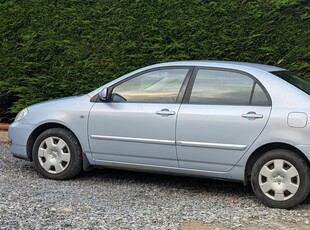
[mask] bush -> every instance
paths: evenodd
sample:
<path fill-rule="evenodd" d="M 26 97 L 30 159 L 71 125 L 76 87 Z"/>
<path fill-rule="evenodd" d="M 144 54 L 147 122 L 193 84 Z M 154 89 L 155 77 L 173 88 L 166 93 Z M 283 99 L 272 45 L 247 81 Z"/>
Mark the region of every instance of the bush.
<path fill-rule="evenodd" d="M 256 0 L 246 1 L 224 0 L 220 1 L 208 0 L 118 0 L 114 1 L 104 0 L 99 1 L 91 0 L 46 0 L 0 1 L 0 80 L 0 106 L 8 106 L 13 113 L 29 105 L 44 100 L 70 95 L 85 93 L 129 71 L 154 63 L 177 60 L 198 59 L 211 59 L 244 61 L 276 65 L 289 69 L 304 78 L 310 78 L 310 2 L 306 0 Z"/>

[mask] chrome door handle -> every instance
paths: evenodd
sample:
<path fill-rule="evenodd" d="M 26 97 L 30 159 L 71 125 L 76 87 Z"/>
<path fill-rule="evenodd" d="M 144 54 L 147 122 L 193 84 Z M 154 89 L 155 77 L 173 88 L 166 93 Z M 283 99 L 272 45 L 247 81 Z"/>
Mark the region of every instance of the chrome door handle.
<path fill-rule="evenodd" d="M 255 114 L 257 113 L 251 111 L 251 112 L 246 113 L 248 114 L 244 114 L 240 115 L 244 118 L 246 118 L 250 120 L 260 119 L 264 117 L 263 116 L 262 114 Z"/>
<path fill-rule="evenodd" d="M 175 112 L 174 111 L 170 111 L 167 109 L 163 109 L 160 111 L 156 111 L 156 114 L 159 115 L 164 116 L 175 115 Z"/>

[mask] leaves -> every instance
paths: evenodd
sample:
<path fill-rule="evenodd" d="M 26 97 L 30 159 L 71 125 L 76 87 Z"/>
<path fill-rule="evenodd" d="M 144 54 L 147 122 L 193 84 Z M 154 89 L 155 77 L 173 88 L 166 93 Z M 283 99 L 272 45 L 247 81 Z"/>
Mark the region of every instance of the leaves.
<path fill-rule="evenodd" d="M 88 92 L 113 79 L 135 69 L 151 64 L 167 61 L 195 59 L 211 59 L 244 61 L 278 65 L 288 69 L 305 78 L 310 78 L 309 64 L 310 60 L 310 19 L 309 14 L 310 2 L 306 0 L 263 0 L 243 1 L 225 0 L 221 1 L 207 0 L 159 0 L 149 1 L 135 0 L 97 1 L 67 0 L 49 1 L 31 0 L 25 1 L 9 0 L 0 2 L 0 106 L 15 112 L 30 104 L 49 99 Z"/>

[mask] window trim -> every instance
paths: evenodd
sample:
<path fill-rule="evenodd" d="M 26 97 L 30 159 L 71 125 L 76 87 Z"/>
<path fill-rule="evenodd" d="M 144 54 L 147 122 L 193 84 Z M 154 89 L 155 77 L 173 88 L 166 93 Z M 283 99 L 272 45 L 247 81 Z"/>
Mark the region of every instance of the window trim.
<path fill-rule="evenodd" d="M 193 66 L 167 66 L 165 67 L 159 67 L 148 69 L 132 75 L 124 79 L 119 81 L 112 85 L 107 89 L 109 97 L 106 101 L 100 101 L 99 98 L 98 94 L 94 96 L 98 97 L 97 98 L 96 102 L 107 103 L 129 103 L 150 104 L 181 104 L 189 81 L 192 75 L 194 68 Z M 174 103 L 160 102 L 132 102 L 128 101 L 124 102 L 119 102 L 111 101 L 111 99 L 112 93 L 115 87 L 124 83 L 141 75 L 151 72 L 163 70 L 168 70 L 171 69 L 185 69 L 188 71 L 185 77 L 178 93 L 176 101 Z"/>
<path fill-rule="evenodd" d="M 193 71 L 192 76 L 187 86 L 185 94 L 182 102 L 183 104 L 198 105 L 205 105 L 226 106 L 257 106 L 268 107 L 272 106 L 272 101 L 270 96 L 268 92 L 264 86 L 257 79 L 257 78 L 250 74 L 246 72 L 239 70 L 227 68 L 215 67 L 206 67 L 196 66 Z M 198 103 L 190 103 L 190 98 L 195 80 L 196 80 L 197 74 L 199 70 L 212 70 L 228 72 L 237 73 L 244 75 L 251 78 L 253 80 L 253 84 L 251 93 L 249 101 L 249 104 L 240 105 L 232 104 L 210 104 L 202 103 L 204 104 Z M 262 89 L 266 96 L 268 101 L 268 105 L 252 105 L 252 100 L 255 87 L 257 83 Z"/>

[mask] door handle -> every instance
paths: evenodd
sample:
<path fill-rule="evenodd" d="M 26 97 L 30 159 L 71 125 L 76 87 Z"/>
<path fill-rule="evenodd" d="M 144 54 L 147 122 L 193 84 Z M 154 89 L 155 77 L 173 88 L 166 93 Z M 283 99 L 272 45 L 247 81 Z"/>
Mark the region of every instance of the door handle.
<path fill-rule="evenodd" d="M 263 116 L 262 114 L 256 114 L 255 112 L 251 111 L 251 112 L 246 113 L 248 114 L 244 114 L 240 115 L 244 118 L 246 118 L 250 120 L 260 119 L 264 117 Z"/>
<path fill-rule="evenodd" d="M 160 111 L 156 111 L 156 114 L 159 115 L 164 116 L 175 115 L 175 112 L 174 111 L 170 111 L 167 109 L 163 109 Z"/>

